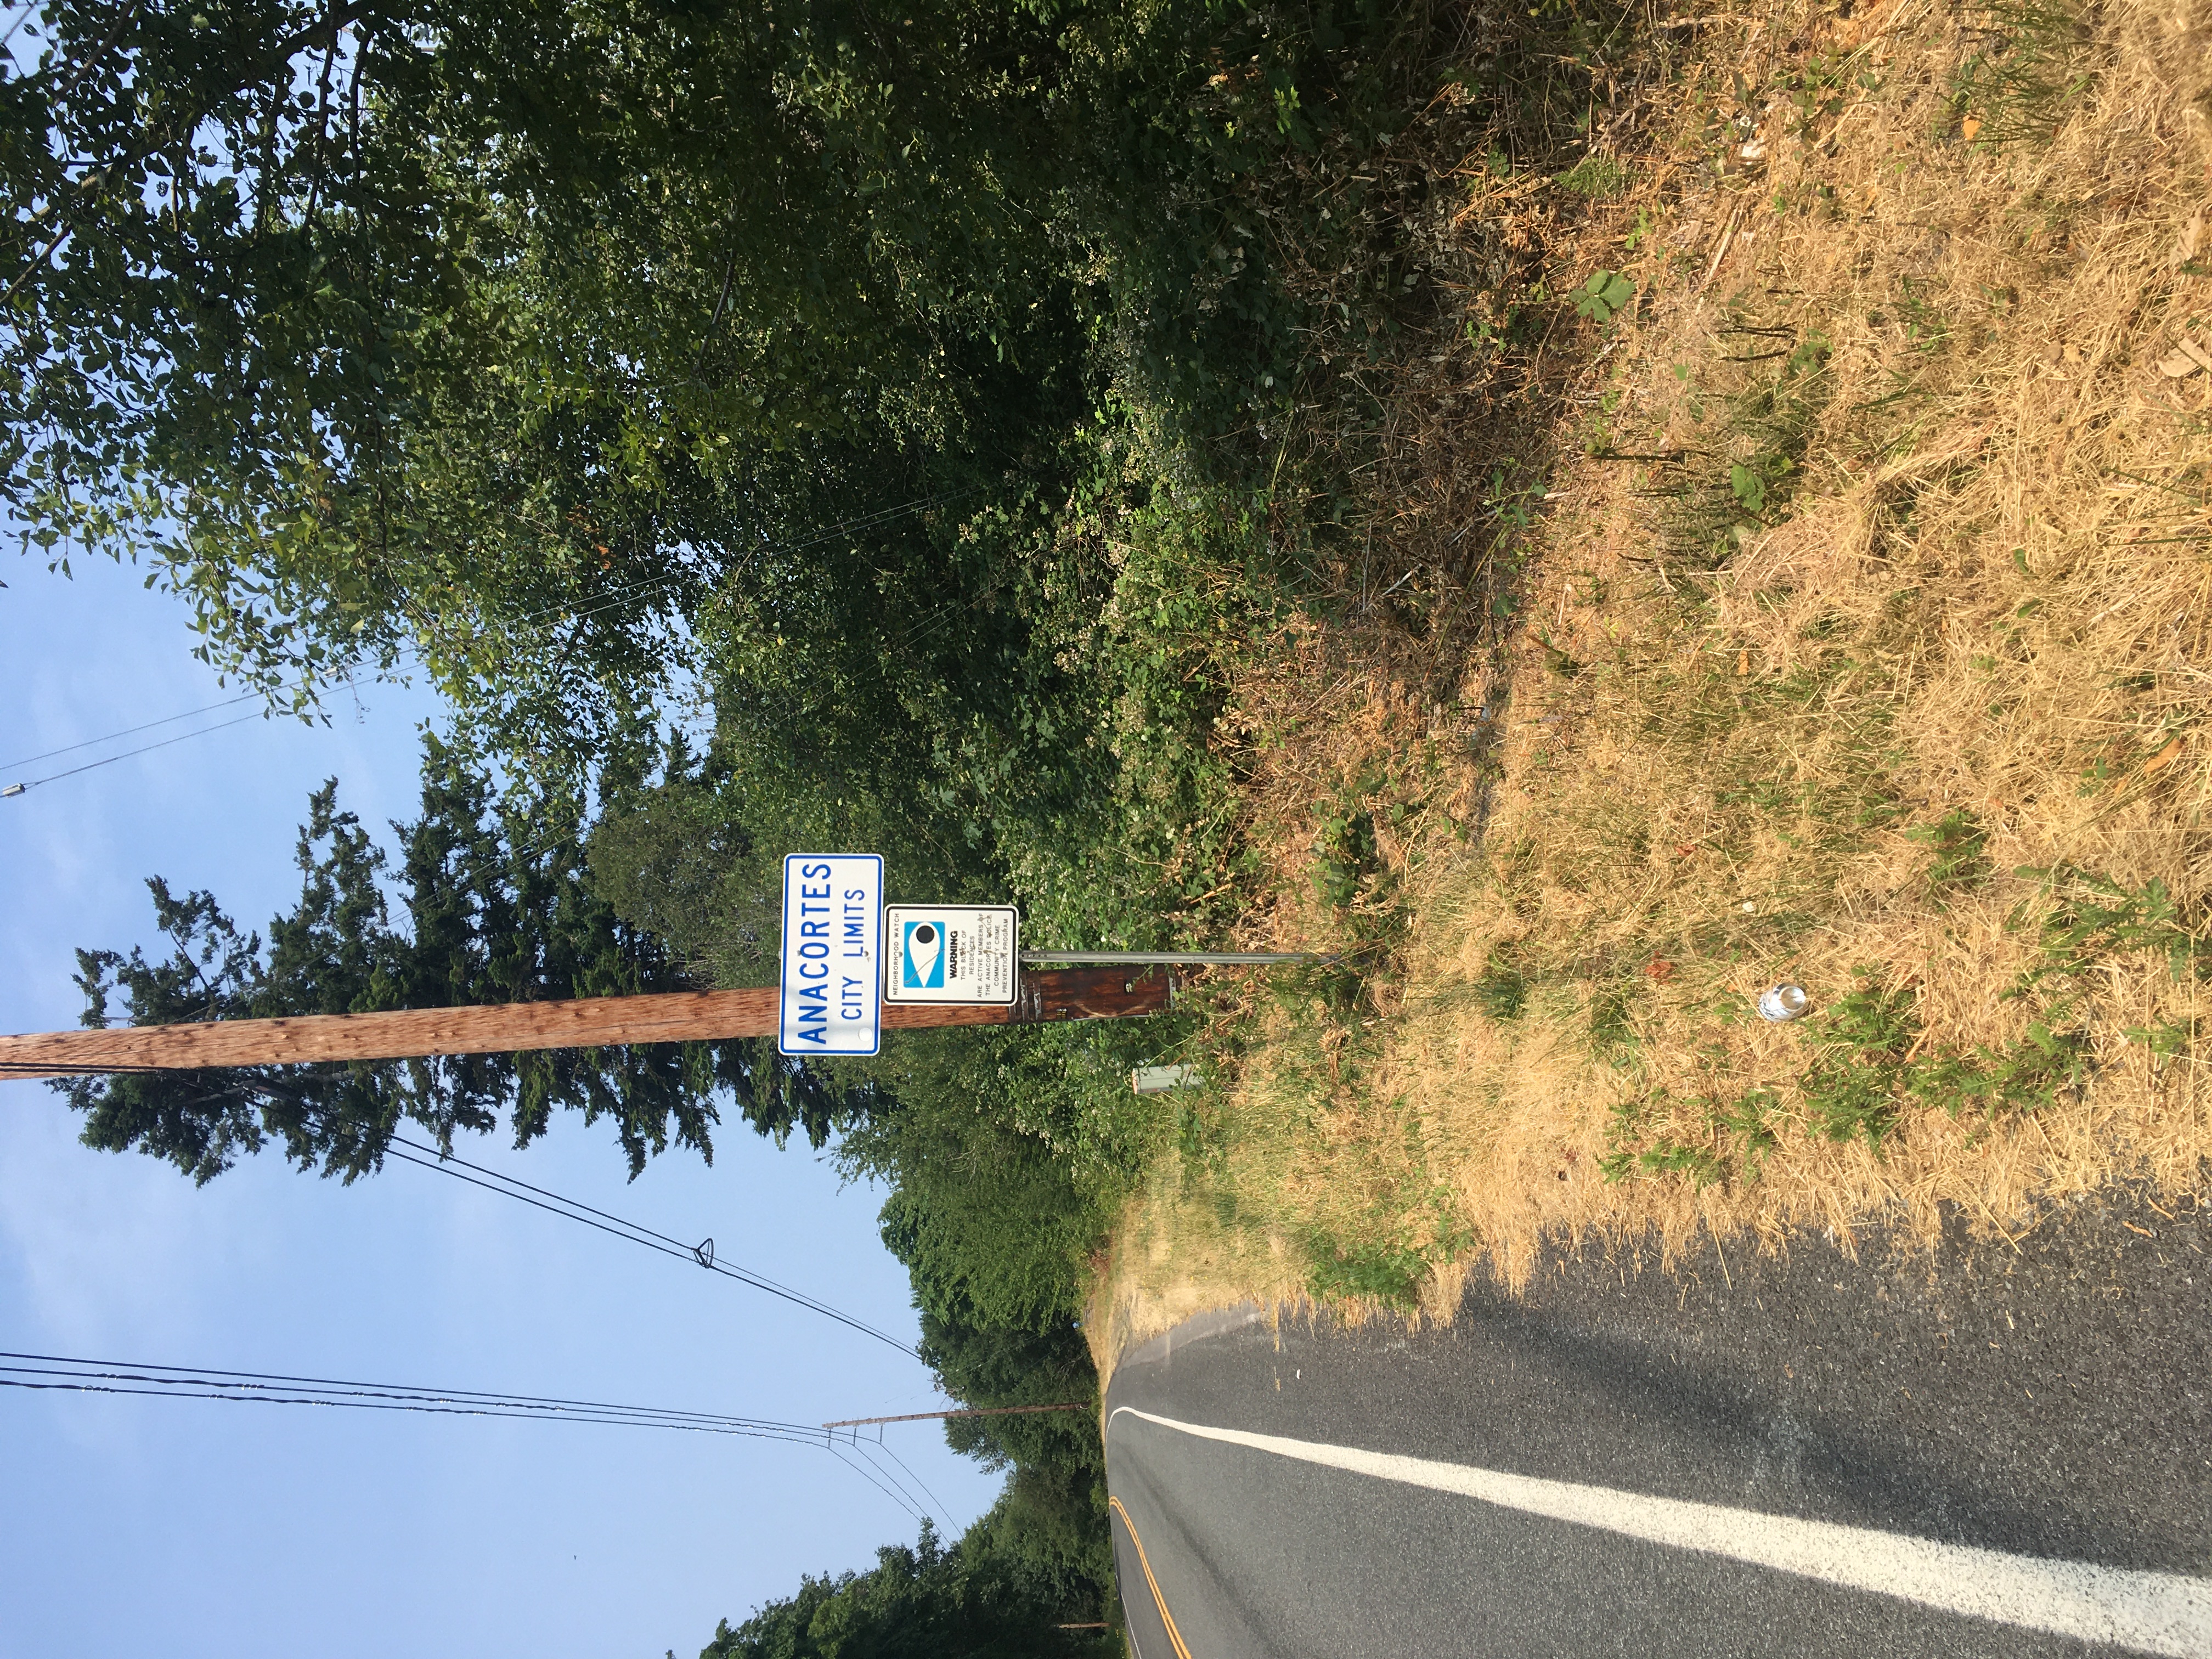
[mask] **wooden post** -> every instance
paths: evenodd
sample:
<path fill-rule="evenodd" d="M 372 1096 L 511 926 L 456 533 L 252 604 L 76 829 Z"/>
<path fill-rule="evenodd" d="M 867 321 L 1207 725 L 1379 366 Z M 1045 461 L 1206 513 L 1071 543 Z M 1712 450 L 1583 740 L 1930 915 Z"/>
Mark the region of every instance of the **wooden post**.
<path fill-rule="evenodd" d="M 32 1078 L 128 1071 L 215 1068 L 773 1036 L 777 1030 L 778 992 L 768 988 L 149 1026 L 0 1036 L 0 1078 Z M 1028 1023 L 1148 1015 L 1168 1008 L 1170 982 L 1165 972 L 1118 967 L 1089 967 L 1023 973 L 1013 1006 L 884 1004 L 881 1020 L 884 1030 Z"/>
<path fill-rule="evenodd" d="M 966 1417 L 1097 1410 L 1096 1402 L 1073 1402 L 1067 1403 L 986 1408 L 958 1408 L 906 1414 L 837 1420 L 823 1425 L 824 1430 Z"/>

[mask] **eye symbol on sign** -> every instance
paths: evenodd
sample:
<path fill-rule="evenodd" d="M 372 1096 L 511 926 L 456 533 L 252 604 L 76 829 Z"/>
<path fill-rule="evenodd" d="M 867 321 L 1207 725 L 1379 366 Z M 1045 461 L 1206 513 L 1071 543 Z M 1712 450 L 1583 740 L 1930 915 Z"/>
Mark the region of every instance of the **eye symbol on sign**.
<path fill-rule="evenodd" d="M 910 988 L 942 988 L 944 984 L 944 939 L 942 925 L 930 922 L 908 922 L 904 928 L 904 984 Z"/>

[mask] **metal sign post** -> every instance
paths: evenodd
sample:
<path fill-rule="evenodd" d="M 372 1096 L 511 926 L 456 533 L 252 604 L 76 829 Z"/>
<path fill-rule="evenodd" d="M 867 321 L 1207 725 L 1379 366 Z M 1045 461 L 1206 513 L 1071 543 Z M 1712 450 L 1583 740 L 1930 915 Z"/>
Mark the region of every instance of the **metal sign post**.
<path fill-rule="evenodd" d="M 1175 952 L 1072 951 L 1030 951 L 1020 953 L 1024 965 L 1076 964 L 1127 965 L 1279 965 L 1296 963 L 1325 964 L 1342 960 L 1339 955 L 1309 952 Z"/>

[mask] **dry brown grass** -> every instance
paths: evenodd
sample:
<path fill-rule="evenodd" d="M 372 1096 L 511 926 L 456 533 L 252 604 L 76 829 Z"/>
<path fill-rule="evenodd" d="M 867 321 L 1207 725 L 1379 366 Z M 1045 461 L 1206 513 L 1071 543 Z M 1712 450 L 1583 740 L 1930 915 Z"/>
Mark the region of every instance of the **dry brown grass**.
<path fill-rule="evenodd" d="M 1559 394 L 1548 500 L 1525 542 L 1518 625 L 1490 661 L 1444 664 L 1384 623 L 1311 627 L 1243 702 L 1258 749 L 1255 821 L 1276 850 L 1282 897 L 1255 936 L 1395 951 L 1395 969 L 1331 1018 L 1246 991 L 1224 998 L 1243 1051 L 1126 1224 L 1101 1297 L 1131 1337 L 1203 1304 L 1322 1286 L 1357 1291 L 1360 1263 L 1427 1264 L 1421 1299 L 1447 1313 L 1471 1260 L 1517 1282 L 1547 1236 L 1655 1227 L 1663 1239 L 1887 1220 L 1930 1231 L 1948 1204 L 1995 1233 L 2032 1225 L 2038 1200 L 2139 1175 L 2167 1189 L 2194 1184 L 2212 1139 L 2199 983 L 2122 939 L 2016 998 L 2002 994 L 2042 963 L 2036 924 L 2069 896 L 2113 903 L 2105 890 L 2010 873 L 2021 866 L 2087 872 L 2138 894 L 2155 880 L 2195 927 L 2212 902 L 2205 811 L 2212 790 L 2212 373 L 2165 374 L 2179 341 L 2212 338 L 2212 5 L 2111 3 L 2043 49 L 2081 91 L 2042 103 L 1986 70 L 2001 18 L 1899 0 L 1845 23 L 1776 8 L 1705 41 L 1668 127 L 1644 141 L 1635 192 L 1550 246 L 1562 278 L 1617 267 L 1640 289 L 1630 317 L 1548 343 Z M 1905 1062 L 1990 1073 L 2040 1021 L 2074 1046 L 2028 1097 L 1904 1099 L 1849 1139 L 1807 1078 L 1855 987 L 1880 986 L 1909 1021 Z M 1324 902 L 1310 877 L 1334 799 L 1364 803 L 1378 825 L 1369 874 L 1349 906 Z M 1405 514 L 1398 565 L 1443 573 L 1448 514 Z M 1397 457 L 1454 479 L 1407 500 L 1465 501 L 1471 467 L 1430 434 Z M 1787 1027 L 1747 1017 L 1757 988 L 1785 977 L 1811 990 L 1816 1014 Z M 1770 498 L 1756 514 L 1731 485 L 1731 465 L 1759 476 Z M 2029 138 L 1978 148 L 1968 137 L 2025 128 Z"/>

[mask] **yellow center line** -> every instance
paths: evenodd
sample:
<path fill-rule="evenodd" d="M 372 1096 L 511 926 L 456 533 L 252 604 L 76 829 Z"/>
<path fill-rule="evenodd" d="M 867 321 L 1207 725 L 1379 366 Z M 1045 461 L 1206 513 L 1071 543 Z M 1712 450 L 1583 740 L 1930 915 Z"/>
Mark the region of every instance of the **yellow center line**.
<path fill-rule="evenodd" d="M 1117 1497 L 1109 1497 L 1109 1510 L 1120 1517 L 1135 1548 L 1141 1568 L 1168 1636 L 1178 1659 L 1191 1659 L 1190 1652 L 1182 1638 L 1158 1587 L 1139 1536 L 1126 1508 Z"/>

